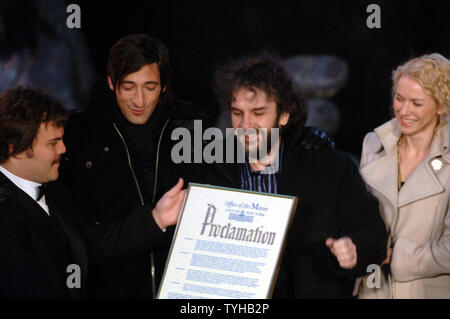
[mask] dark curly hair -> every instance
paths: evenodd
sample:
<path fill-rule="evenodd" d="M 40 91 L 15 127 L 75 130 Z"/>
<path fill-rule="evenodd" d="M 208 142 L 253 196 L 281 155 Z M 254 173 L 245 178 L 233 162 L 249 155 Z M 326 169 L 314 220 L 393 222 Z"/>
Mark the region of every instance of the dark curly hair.
<path fill-rule="evenodd" d="M 161 95 L 161 104 L 169 103 L 173 99 L 173 94 L 171 88 L 171 69 L 169 59 L 169 53 L 167 48 L 164 43 L 157 39 L 144 34 L 132 34 L 123 37 L 114 44 L 109 54 L 107 68 L 107 73 L 111 78 L 112 83 L 115 88 L 120 84 L 124 77 L 131 73 L 137 72 L 145 65 L 156 63 L 158 66 L 160 74 L 161 87 L 167 89 Z"/>
<path fill-rule="evenodd" d="M 258 55 L 247 57 L 242 57 L 227 63 L 220 65 L 216 70 L 213 83 L 214 92 L 221 107 L 225 112 L 230 112 L 230 107 L 234 93 L 240 88 L 246 88 L 251 90 L 256 88 L 262 90 L 276 101 L 278 115 L 284 112 L 290 113 L 289 121 L 286 126 L 282 128 L 283 134 L 290 136 L 295 131 L 303 128 L 306 121 L 307 111 L 304 97 L 299 88 L 295 87 L 291 79 L 282 65 L 280 57 L 272 53 L 264 52 Z"/>
<path fill-rule="evenodd" d="M 41 123 L 53 123 L 58 127 L 64 127 L 67 121 L 68 116 L 68 112 L 60 102 L 44 91 L 21 87 L 17 87 L 3 92 L 0 96 L 0 164 L 6 162 L 10 156 L 14 156 L 30 148 L 31 147 L 40 127 Z M 12 152 L 10 152 L 10 145 L 14 146 Z"/>

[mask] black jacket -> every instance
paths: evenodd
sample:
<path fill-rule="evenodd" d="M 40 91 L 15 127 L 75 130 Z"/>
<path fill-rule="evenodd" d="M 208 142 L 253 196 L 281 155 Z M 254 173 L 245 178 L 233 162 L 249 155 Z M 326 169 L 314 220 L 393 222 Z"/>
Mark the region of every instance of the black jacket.
<path fill-rule="evenodd" d="M 299 138 L 285 139 L 283 162 L 278 181 L 278 194 L 298 196 L 299 201 L 292 225 L 289 231 L 287 243 L 276 285 L 273 298 L 351 298 L 355 279 L 366 273 L 366 267 L 370 264 L 378 264 L 385 258 L 387 234 L 378 210 L 378 204 L 375 198 L 367 192 L 357 168 L 347 154 L 327 149 L 307 150 L 301 147 Z M 324 243 L 328 237 L 339 238 L 344 236 L 350 237 L 357 247 L 357 266 L 351 270 L 345 270 L 339 267 L 337 260 Z M 240 180 L 241 164 L 215 164 L 208 169 L 208 180 L 210 184 L 241 189 Z"/>
<path fill-rule="evenodd" d="M 193 131 L 193 119 L 203 119 L 203 114 L 192 104 L 177 100 L 170 105 L 158 105 L 158 108 L 165 107 L 158 117 L 158 127 L 149 138 L 155 150 L 151 155 L 152 167 L 137 166 L 136 151 L 122 128 L 113 115 L 112 109 L 118 107 L 112 97 L 107 103 L 97 105 L 93 103 L 86 113 L 73 114 L 69 120 L 64 139 L 67 148 L 62 167 L 62 179 L 70 191 L 78 210 L 85 220 L 92 225 L 99 225 L 120 217 L 128 216 L 133 209 L 142 205 L 154 205 L 165 192 L 175 185 L 179 177 L 184 177 L 186 182 L 191 181 L 196 176 L 203 176 L 202 165 L 174 164 L 171 158 L 171 150 L 176 141 L 171 141 L 171 133 L 177 127 L 185 127 Z M 91 265 L 88 296 L 104 298 L 151 298 L 156 291 L 164 269 L 172 233 L 169 228 L 165 240 L 153 249 L 135 258 L 124 258 L 114 263 L 102 264 L 95 264 L 95 270 Z M 152 183 L 143 184 L 146 173 L 152 177 Z"/>
<path fill-rule="evenodd" d="M 81 221 L 73 211 L 69 194 L 59 182 L 50 183 L 45 196 L 50 212 L 50 216 L 28 195 L 11 182 L 7 177 L 0 173 L 0 298 L 80 298 L 85 296 L 89 256 L 95 262 L 113 262 L 119 258 L 132 258 L 144 251 L 151 249 L 155 242 L 163 239 L 165 235 L 157 226 L 151 214 L 151 206 L 143 206 L 136 209 L 127 217 L 98 227 L 86 225 L 80 226 Z M 81 287 L 69 289 L 67 285 L 68 276 L 74 273 L 72 269 L 67 272 L 67 266 L 75 263 L 80 269 Z"/>

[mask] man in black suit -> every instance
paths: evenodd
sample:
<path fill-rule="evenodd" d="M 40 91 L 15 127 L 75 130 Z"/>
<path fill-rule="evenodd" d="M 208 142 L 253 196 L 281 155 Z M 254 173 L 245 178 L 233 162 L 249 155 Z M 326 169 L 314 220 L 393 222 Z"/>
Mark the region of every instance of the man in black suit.
<path fill-rule="evenodd" d="M 73 209 L 69 195 L 57 180 L 60 160 L 66 149 L 63 142 L 64 126 L 67 120 L 67 112 L 59 102 L 43 92 L 18 87 L 7 91 L 0 95 L 0 298 L 78 298 L 84 295 L 89 254 L 93 263 L 109 263 L 118 258 L 132 257 L 150 250 L 166 237 L 165 228 L 176 223 L 185 192 L 181 190 L 183 183 L 182 179 L 154 205 L 143 205 L 136 208 L 126 217 L 98 227 L 92 227 L 75 218 L 80 214 L 72 214 Z"/>
<path fill-rule="evenodd" d="M 172 133 L 177 127 L 187 128 L 192 132 L 194 125 L 194 119 L 203 119 L 202 112 L 194 105 L 174 97 L 172 92 L 169 54 L 166 46 L 159 40 L 143 34 L 130 34 L 116 41 L 109 54 L 107 68 L 107 86 L 94 90 L 89 104 L 85 112 L 71 114 L 64 139 L 68 149 L 62 160 L 61 179 L 72 195 L 75 204 L 81 208 L 77 213 L 93 226 L 100 226 L 114 219 L 127 217 L 136 206 L 156 203 L 167 190 L 181 177 L 187 182 L 194 181 L 199 182 L 204 175 L 202 164 L 175 163 L 172 159 L 171 150 L 175 142 L 172 138 Z M 145 254 L 90 268 L 90 272 L 88 298 L 154 298 L 164 269 L 170 245 L 169 239 Z M 168 232 L 174 231 L 169 227 Z"/>

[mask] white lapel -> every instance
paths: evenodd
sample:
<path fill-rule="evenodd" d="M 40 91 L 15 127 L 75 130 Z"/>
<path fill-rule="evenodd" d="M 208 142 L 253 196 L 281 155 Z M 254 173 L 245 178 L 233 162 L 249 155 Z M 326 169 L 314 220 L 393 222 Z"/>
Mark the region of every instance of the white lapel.
<path fill-rule="evenodd" d="M 366 165 L 359 170 L 365 181 L 370 187 L 383 195 L 391 204 L 392 212 L 385 211 L 386 222 L 390 225 L 395 224 L 396 213 L 398 205 L 398 181 L 397 156 L 395 148 L 397 141 L 400 136 L 400 132 L 395 125 L 395 119 L 394 119 L 375 129 L 375 132 L 382 145 L 379 153 L 375 155 L 376 157 Z"/>
<path fill-rule="evenodd" d="M 396 157 L 385 153 L 384 155 L 377 159 L 369 163 L 365 166 L 361 168 L 361 173 L 364 178 L 365 182 L 372 188 L 376 190 L 382 194 L 396 207 L 398 202 L 397 189 L 397 167 L 392 164 L 396 163 Z"/>

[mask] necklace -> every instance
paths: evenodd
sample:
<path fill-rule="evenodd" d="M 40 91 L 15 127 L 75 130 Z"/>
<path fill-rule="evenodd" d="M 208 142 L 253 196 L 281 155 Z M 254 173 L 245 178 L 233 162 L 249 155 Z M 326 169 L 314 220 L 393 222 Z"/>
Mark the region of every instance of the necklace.
<path fill-rule="evenodd" d="M 398 190 L 399 192 L 402 186 L 402 179 L 400 165 L 401 167 L 401 162 L 400 147 L 402 143 L 404 136 L 403 134 L 402 134 L 399 139 L 397 145 L 397 155 L 398 173 Z M 438 123 L 434 129 L 433 137 L 436 135 L 439 128 L 439 120 L 438 118 Z"/>
<path fill-rule="evenodd" d="M 404 137 L 402 134 L 398 141 L 397 146 L 398 146 L 397 151 L 397 155 L 398 173 L 398 191 L 400 191 L 402 184 L 401 170 L 400 168 L 401 164 L 400 147 L 401 143 L 402 145 L 403 137 Z"/>

